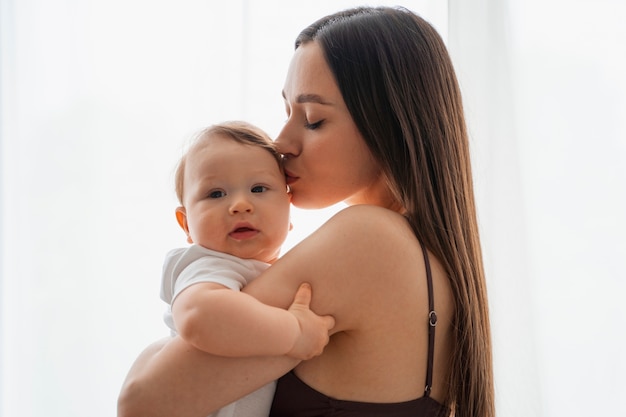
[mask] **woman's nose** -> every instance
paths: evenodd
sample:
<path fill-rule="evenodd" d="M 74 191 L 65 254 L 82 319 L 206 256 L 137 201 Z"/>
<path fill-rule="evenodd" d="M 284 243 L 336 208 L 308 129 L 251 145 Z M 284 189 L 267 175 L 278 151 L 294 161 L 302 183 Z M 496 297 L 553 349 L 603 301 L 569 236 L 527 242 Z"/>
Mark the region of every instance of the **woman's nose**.
<path fill-rule="evenodd" d="M 300 148 L 298 142 L 295 138 L 294 133 L 290 129 L 290 124 L 286 123 L 276 138 L 275 137 L 274 143 L 279 153 L 289 157 L 290 156 L 297 156 L 300 152 Z"/>

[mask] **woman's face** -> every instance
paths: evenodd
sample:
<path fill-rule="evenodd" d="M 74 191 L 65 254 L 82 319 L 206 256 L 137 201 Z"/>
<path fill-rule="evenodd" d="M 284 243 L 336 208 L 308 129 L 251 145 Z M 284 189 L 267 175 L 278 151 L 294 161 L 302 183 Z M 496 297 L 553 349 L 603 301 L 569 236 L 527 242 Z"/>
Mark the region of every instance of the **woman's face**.
<path fill-rule="evenodd" d="M 349 204 L 380 204 L 378 197 L 384 187 L 381 172 L 350 115 L 334 78 L 324 58 L 322 50 L 316 42 L 310 42 L 297 48 L 290 64 L 283 92 L 287 116 L 285 125 L 275 141 L 279 151 L 285 155 L 285 167 L 288 183 L 293 194 L 292 201 L 295 206 L 303 208 L 322 208 L 343 201 Z"/>

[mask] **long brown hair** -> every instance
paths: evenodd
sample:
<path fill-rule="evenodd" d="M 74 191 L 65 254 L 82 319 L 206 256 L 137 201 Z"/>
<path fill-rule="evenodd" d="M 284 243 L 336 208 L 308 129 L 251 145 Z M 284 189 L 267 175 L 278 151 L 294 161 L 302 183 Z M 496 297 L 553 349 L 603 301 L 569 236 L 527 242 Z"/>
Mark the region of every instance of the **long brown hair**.
<path fill-rule="evenodd" d="M 487 296 L 474 197 L 468 140 L 460 91 L 451 60 L 442 39 L 428 22 L 404 8 L 362 7 L 339 12 L 321 19 L 303 31 L 296 40 L 296 48 L 303 43 L 314 41 L 320 45 L 352 117 L 372 153 L 381 165 L 393 193 L 406 211 L 406 215 L 416 236 L 444 265 L 450 281 L 455 300 L 454 327 L 455 340 L 447 402 L 457 417 L 493 417 L 495 413 L 490 329 Z"/>

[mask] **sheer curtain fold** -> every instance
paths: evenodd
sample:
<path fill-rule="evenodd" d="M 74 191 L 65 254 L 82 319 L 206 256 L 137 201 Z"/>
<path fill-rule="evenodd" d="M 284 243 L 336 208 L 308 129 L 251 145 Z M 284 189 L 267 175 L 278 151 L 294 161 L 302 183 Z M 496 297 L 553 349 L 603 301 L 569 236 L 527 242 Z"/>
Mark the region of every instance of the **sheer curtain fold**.
<path fill-rule="evenodd" d="M 450 49 L 456 64 L 464 95 L 472 143 L 478 201 L 492 315 L 497 405 L 498 413 L 506 416 L 623 415 L 624 404 L 599 399 L 619 397 L 626 389 L 623 378 L 626 368 L 623 352 L 626 348 L 625 332 L 626 312 L 621 301 L 626 295 L 625 275 L 626 263 L 626 222 L 620 213 L 626 212 L 626 90 L 623 75 L 626 71 L 626 30 L 620 22 L 626 17 L 626 5 L 618 1 L 547 1 L 449 0 Z"/>
<path fill-rule="evenodd" d="M 537 416 L 541 403 L 535 346 L 533 291 L 529 277 L 526 228 L 527 220 L 523 203 L 524 196 L 519 153 L 519 135 L 516 128 L 515 103 L 513 84 L 510 21 L 506 3 L 498 0 L 458 1 L 450 0 L 449 5 L 449 46 L 461 86 L 470 135 L 479 219 L 488 285 L 493 336 L 495 384 L 498 414 L 509 416 Z"/>
<path fill-rule="evenodd" d="M 174 220 L 173 168 L 184 143 L 195 130 L 240 111 L 242 67 L 242 20 L 227 21 L 223 16 L 242 16 L 239 2 L 226 2 L 216 14 L 208 2 L 90 1 L 71 0 L 63 2 L 1 0 L 2 4 L 2 116 L 2 246 L 2 294 L 1 380 L 2 400 L 0 415 L 22 417 L 41 415 L 108 416 L 115 414 L 116 399 L 126 371 L 142 347 L 165 334 L 160 319 L 163 307 L 157 293 L 163 255 L 171 246 L 184 245 Z M 211 39 L 229 39 L 216 44 Z"/>

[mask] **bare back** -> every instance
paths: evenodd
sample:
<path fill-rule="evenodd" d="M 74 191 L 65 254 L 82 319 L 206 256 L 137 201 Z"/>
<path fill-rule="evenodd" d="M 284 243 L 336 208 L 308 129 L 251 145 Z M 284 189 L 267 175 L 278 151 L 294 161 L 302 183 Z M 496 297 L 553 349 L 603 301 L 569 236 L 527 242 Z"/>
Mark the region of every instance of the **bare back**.
<path fill-rule="evenodd" d="M 336 321 L 334 333 L 323 354 L 298 366 L 295 372 L 305 383 L 324 394 L 337 399 L 373 402 L 397 402 L 411 400 L 422 396 L 425 388 L 428 346 L 428 295 L 425 263 L 420 244 L 403 216 L 377 206 L 351 206 L 337 214 L 317 231 L 285 255 L 259 279 L 244 290 L 268 304 L 286 307 L 300 282 L 310 282 L 313 288 L 312 309 L 319 314 L 332 314 Z M 444 403 L 452 342 L 451 325 L 453 300 L 448 279 L 439 261 L 429 253 L 433 280 L 435 308 L 438 318 L 434 354 L 434 371 L 431 397 Z"/>

